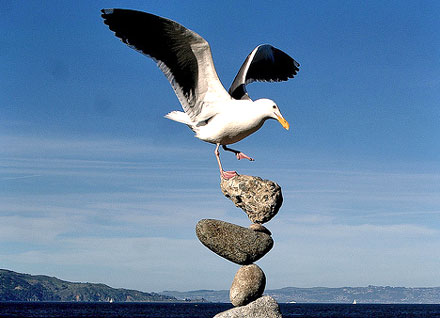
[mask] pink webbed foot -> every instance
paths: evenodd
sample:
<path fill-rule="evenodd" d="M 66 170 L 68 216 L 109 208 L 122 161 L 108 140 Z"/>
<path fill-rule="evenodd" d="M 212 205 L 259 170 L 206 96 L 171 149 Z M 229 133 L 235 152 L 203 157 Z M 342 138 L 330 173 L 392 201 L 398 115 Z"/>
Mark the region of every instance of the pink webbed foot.
<path fill-rule="evenodd" d="M 221 171 L 221 178 L 226 179 L 224 180 L 228 180 L 238 175 L 239 174 L 235 171 Z"/>
<path fill-rule="evenodd" d="M 241 152 L 240 151 L 229 148 L 226 146 L 224 145 L 222 146 L 225 151 L 228 151 L 233 152 L 238 160 L 243 159 L 247 159 L 251 161 L 254 161 L 254 159 Z M 218 146 L 217 149 L 218 151 Z"/>
<path fill-rule="evenodd" d="M 250 161 L 254 161 L 254 159 L 241 152 L 237 152 L 239 153 L 236 153 L 236 157 L 238 160 L 243 159 L 248 159 Z"/>

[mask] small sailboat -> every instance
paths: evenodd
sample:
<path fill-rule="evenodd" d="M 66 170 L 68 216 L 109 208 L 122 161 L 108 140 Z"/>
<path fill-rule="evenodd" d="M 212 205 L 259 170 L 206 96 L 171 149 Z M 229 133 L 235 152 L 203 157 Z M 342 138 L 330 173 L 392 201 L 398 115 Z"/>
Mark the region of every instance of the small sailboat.
<path fill-rule="evenodd" d="M 357 302 L 355 298 L 352 304 L 357 304 Z"/>

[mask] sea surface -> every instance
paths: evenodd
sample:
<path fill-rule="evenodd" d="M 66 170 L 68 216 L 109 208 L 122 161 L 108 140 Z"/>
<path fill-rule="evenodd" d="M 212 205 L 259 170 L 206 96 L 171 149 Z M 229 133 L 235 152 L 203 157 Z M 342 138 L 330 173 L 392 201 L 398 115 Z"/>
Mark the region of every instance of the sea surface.
<path fill-rule="evenodd" d="M 199 303 L 85 303 L 29 302 L 0 302 L 0 317 L 63 317 L 67 318 L 80 317 L 102 317 L 111 318 L 115 317 L 146 318 L 212 318 L 215 314 L 232 308 L 231 304 Z M 373 318 L 392 317 L 406 317 L 417 318 L 421 317 L 440 318 L 440 305 L 414 305 L 360 304 L 279 304 L 283 318 L 298 317 L 305 317 L 309 318 L 316 317 L 352 318 L 365 317 Z"/>

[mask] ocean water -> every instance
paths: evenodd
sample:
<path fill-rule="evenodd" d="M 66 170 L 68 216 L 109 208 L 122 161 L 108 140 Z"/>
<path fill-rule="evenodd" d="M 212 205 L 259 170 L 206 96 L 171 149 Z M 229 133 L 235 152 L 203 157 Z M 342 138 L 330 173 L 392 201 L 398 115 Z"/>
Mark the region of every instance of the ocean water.
<path fill-rule="evenodd" d="M 0 302 L 0 317 L 62 317 L 66 318 L 81 317 L 102 317 L 111 318 L 115 317 L 144 318 L 211 318 L 216 314 L 231 308 L 231 304 L 193 303 L 63 303 L 49 302 L 45 303 L 39 302 Z M 348 318 L 368 317 L 373 318 L 403 317 L 414 318 L 440 318 L 440 305 L 394 305 L 362 304 L 353 305 L 347 304 L 279 304 L 283 318 L 300 317 L 308 318 L 317 317 Z"/>

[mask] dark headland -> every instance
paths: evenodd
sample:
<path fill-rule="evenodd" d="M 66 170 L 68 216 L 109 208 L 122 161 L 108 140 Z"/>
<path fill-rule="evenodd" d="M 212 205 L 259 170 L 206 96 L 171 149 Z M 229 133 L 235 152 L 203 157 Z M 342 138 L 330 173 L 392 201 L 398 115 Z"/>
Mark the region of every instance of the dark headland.
<path fill-rule="evenodd" d="M 0 301 L 60 301 L 67 302 L 72 301 L 95 302 L 174 302 L 178 301 L 175 297 L 137 291 L 133 290 L 112 288 L 104 284 L 67 282 L 54 277 L 39 275 L 33 275 L 17 273 L 9 270 L 0 269 Z"/>

